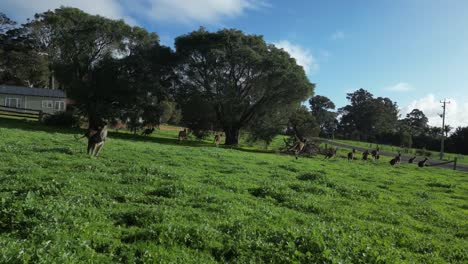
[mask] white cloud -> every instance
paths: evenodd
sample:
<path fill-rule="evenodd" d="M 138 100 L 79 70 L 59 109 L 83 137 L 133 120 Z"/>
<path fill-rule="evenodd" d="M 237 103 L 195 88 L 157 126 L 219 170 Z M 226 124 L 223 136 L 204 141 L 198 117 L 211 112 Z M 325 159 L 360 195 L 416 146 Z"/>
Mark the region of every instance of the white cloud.
<path fill-rule="evenodd" d="M 331 36 L 331 39 L 334 40 L 344 39 L 345 37 L 345 36 L 344 32 L 340 31 L 338 31 L 334 32 Z"/>
<path fill-rule="evenodd" d="M 401 92 L 406 92 L 414 89 L 413 88 L 410 84 L 404 82 L 400 82 L 392 86 L 385 87 L 384 90 L 388 91 Z"/>
<path fill-rule="evenodd" d="M 0 3 L 0 10 L 21 23 L 26 21 L 27 18 L 32 18 L 34 14 L 64 6 L 76 7 L 90 14 L 98 14 L 109 18 L 118 19 L 123 19 L 128 23 L 133 25 L 137 24 L 136 20 L 145 19 L 151 21 L 162 21 L 174 23 L 189 23 L 194 22 L 215 23 L 225 18 L 230 18 L 242 15 L 248 10 L 255 10 L 269 5 L 263 0 L 147 0 L 143 1 L 121 0 L 2 0 Z"/>
<path fill-rule="evenodd" d="M 415 100 L 407 106 L 401 109 L 402 117 L 405 117 L 407 113 L 414 109 L 418 109 L 424 112 L 424 114 L 428 117 L 430 126 L 442 126 L 442 119 L 439 115 L 443 112 L 442 105 L 439 100 L 433 94 L 429 94 L 421 99 Z M 446 111 L 446 124 L 447 124 L 453 127 L 464 126 L 468 126 L 468 103 L 460 103 L 454 99 L 448 99 L 451 104 L 447 104 Z"/>
<path fill-rule="evenodd" d="M 273 43 L 276 47 L 281 48 L 288 52 L 291 56 L 291 57 L 295 58 L 298 65 L 301 65 L 306 73 L 312 73 L 316 72 L 319 68 L 319 65 L 314 57 L 309 50 L 306 49 L 299 45 L 297 45 L 293 44 L 286 40 L 281 40 L 281 41 L 274 43 Z"/>
<path fill-rule="evenodd" d="M 242 15 L 248 10 L 255 10 L 267 6 L 266 2 L 259 0 L 148 0 L 143 7 L 141 4 L 139 9 L 150 19 L 164 21 L 186 23 L 197 22 L 216 23 L 225 18 L 230 18 Z"/>

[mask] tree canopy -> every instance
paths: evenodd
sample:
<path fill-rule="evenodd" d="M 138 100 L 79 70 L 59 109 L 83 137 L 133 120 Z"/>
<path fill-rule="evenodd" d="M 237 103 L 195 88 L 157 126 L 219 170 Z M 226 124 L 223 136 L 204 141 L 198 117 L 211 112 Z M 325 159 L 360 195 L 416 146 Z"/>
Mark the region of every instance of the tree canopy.
<path fill-rule="evenodd" d="M 334 130 L 336 130 L 337 120 L 336 121 L 337 113 L 330 111 L 335 109 L 335 105 L 328 97 L 317 95 L 308 100 L 309 102 L 312 114 L 314 117 L 320 128 L 320 136 L 333 136 Z"/>
<path fill-rule="evenodd" d="M 428 119 L 422 111 L 418 109 L 414 109 L 409 113 L 407 114 L 405 119 L 403 120 L 409 129 L 409 133 L 413 136 L 421 135 L 422 134 L 426 133 L 427 130 L 429 126 L 428 125 Z"/>
<path fill-rule="evenodd" d="M 363 89 L 360 89 L 352 93 L 347 93 L 347 98 L 350 102 L 350 104 L 338 110 L 341 115 L 340 128 L 344 133 L 349 134 L 356 133 L 359 139 L 366 140 L 374 137 L 378 134 L 388 132 L 394 132 L 396 123 L 399 115 L 397 104 L 387 98 L 380 97 L 376 98 L 369 92 Z"/>
<path fill-rule="evenodd" d="M 216 119 L 212 121 L 217 126 L 221 127 L 226 135 L 226 145 L 238 144 L 239 130 L 245 127 L 258 115 L 262 115 L 279 108 L 286 109 L 292 105 L 298 105 L 313 93 L 314 86 L 308 80 L 302 67 L 297 65 L 296 61 L 286 52 L 266 43 L 261 36 L 247 35 L 238 30 L 230 29 L 221 30 L 217 32 L 208 32 L 202 28 L 189 34 L 177 38 L 175 44 L 177 55 L 180 61 L 177 69 L 180 85 L 178 89 L 179 97 L 189 98 L 193 95 L 200 95 L 211 106 Z"/>

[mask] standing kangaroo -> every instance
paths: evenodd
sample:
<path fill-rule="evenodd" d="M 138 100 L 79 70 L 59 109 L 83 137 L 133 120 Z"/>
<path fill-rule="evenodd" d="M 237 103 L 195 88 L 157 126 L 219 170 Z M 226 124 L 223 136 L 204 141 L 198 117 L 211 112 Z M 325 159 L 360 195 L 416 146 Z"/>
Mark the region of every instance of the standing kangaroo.
<path fill-rule="evenodd" d="M 362 156 L 363 154 L 362 159 L 364 160 L 368 160 L 368 155 L 369 157 L 370 153 L 367 149 L 365 152 L 363 152 Z"/>
<path fill-rule="evenodd" d="M 355 158 L 356 151 L 353 147 L 352 152 L 349 152 L 347 158 L 348 156 L 348 161 L 354 160 Z"/>
<path fill-rule="evenodd" d="M 222 134 L 216 134 L 214 138 L 214 142 L 216 145 L 216 147 L 219 147 L 219 145 L 221 142 Z"/>
<path fill-rule="evenodd" d="M 89 129 L 87 133 L 84 135 L 88 138 L 88 142 L 87 153 L 92 156 L 98 156 L 107 138 L 107 123 L 104 122 L 103 124 L 97 127 L 97 129 Z"/>
<path fill-rule="evenodd" d="M 178 136 L 178 140 L 179 144 L 182 140 L 186 140 L 187 138 L 187 129 L 185 128 L 184 130 L 180 131 L 179 132 Z"/>
<path fill-rule="evenodd" d="M 376 149 L 371 152 L 371 154 L 374 159 L 374 160 L 378 160 L 379 158 L 379 154 L 380 150 L 378 146 Z"/>

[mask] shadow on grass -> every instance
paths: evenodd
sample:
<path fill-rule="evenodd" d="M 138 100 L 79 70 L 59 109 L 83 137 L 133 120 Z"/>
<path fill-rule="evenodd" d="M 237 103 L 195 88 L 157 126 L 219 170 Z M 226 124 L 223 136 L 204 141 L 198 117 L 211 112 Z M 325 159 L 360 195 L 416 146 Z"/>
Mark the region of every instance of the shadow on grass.
<path fill-rule="evenodd" d="M 0 116 L 0 128 L 5 128 L 18 129 L 30 131 L 39 131 L 51 133 L 75 134 L 84 133 L 82 129 L 76 128 L 67 128 L 47 126 L 37 121 L 31 121 L 15 119 L 1 118 Z"/>
<path fill-rule="evenodd" d="M 68 148 L 59 147 L 55 148 L 33 148 L 33 151 L 39 153 L 58 153 L 72 155 L 73 153 L 74 152 L 70 149 Z"/>
<path fill-rule="evenodd" d="M 192 141 L 186 140 L 179 142 L 176 137 L 172 138 L 161 137 L 149 136 L 144 136 L 137 134 L 124 133 L 124 132 L 109 131 L 108 136 L 111 138 L 119 139 L 136 141 L 141 142 L 150 142 L 163 144 L 170 145 L 180 146 L 203 147 L 215 147 L 215 145 L 211 144 L 201 141 Z"/>
<path fill-rule="evenodd" d="M 204 141 L 192 140 L 187 140 L 180 142 L 174 134 L 174 138 L 162 137 L 158 137 L 157 133 L 153 136 L 145 136 L 138 134 L 134 134 L 112 130 L 109 130 L 108 134 L 109 138 L 135 141 L 140 142 L 150 142 L 168 145 L 198 147 L 211 147 L 216 148 L 215 144 Z M 0 128 L 5 128 L 18 129 L 30 131 L 39 131 L 51 133 L 60 133 L 72 135 L 83 135 L 85 131 L 84 129 L 76 128 L 66 128 L 47 126 L 36 121 L 15 120 L 15 119 L 0 118 Z M 229 149 L 246 152 L 255 153 L 266 153 L 271 154 L 276 152 L 273 150 L 244 148 L 241 146 L 227 146 L 221 145 L 220 148 Z M 36 152 L 55 152 L 68 154 L 69 150 L 65 148 L 53 148 L 51 149 L 37 149 Z"/>

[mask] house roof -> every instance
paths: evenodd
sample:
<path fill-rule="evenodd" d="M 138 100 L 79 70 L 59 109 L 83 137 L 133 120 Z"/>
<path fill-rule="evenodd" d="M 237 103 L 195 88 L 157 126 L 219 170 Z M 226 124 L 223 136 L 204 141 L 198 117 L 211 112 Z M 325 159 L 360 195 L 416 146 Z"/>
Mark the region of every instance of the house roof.
<path fill-rule="evenodd" d="M 49 97 L 66 98 L 66 94 L 64 91 L 56 89 L 35 88 L 19 86 L 7 85 L 0 85 L 0 94 L 8 94 L 21 95 L 34 96 Z"/>

